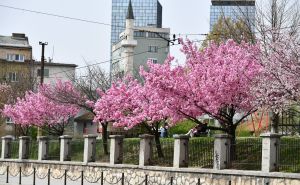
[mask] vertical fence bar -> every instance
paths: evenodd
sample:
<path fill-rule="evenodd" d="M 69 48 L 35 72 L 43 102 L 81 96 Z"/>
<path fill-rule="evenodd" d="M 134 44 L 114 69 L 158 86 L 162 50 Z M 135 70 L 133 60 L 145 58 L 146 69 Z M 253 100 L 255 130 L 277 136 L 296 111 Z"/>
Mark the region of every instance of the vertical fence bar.
<path fill-rule="evenodd" d="M 34 168 L 33 177 L 33 185 L 37 184 L 35 183 L 36 179 L 35 180 L 36 172 L 36 168 Z"/>
<path fill-rule="evenodd" d="M 145 175 L 145 185 L 148 185 L 148 175 Z"/>
<path fill-rule="evenodd" d="M 201 181 L 199 177 L 198 180 L 197 185 L 201 185 Z"/>
<path fill-rule="evenodd" d="M 171 177 L 170 185 L 173 185 L 173 177 Z"/>
<path fill-rule="evenodd" d="M 50 167 L 48 170 L 48 185 L 50 185 Z"/>
<path fill-rule="evenodd" d="M 81 171 L 81 185 L 85 184 L 84 183 L 84 171 Z"/>
<path fill-rule="evenodd" d="M 64 185 L 68 184 L 67 183 L 67 170 L 65 170 L 64 177 Z"/>
<path fill-rule="evenodd" d="M 21 170 L 22 170 L 20 166 L 19 171 L 19 185 L 23 184 L 21 182 L 21 177 L 22 173 Z"/>
<path fill-rule="evenodd" d="M 9 166 L 7 166 L 7 170 L 6 183 L 9 183 Z"/>
<path fill-rule="evenodd" d="M 124 185 L 124 173 L 122 173 L 122 175 L 121 184 Z"/>
<path fill-rule="evenodd" d="M 103 185 L 104 177 L 103 170 L 101 173 L 101 185 Z"/>

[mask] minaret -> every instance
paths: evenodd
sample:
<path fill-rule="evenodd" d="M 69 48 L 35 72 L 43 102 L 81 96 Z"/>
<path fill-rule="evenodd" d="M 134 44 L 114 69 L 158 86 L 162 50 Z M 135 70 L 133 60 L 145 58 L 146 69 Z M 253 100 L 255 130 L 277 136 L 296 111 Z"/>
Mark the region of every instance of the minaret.
<path fill-rule="evenodd" d="M 137 41 L 135 40 L 134 39 L 134 17 L 132 5 L 131 0 L 129 2 L 127 15 L 126 20 L 126 27 L 124 33 L 125 38 L 122 40 L 121 45 L 124 49 L 124 50 L 121 55 L 125 65 L 125 75 L 133 75 L 133 70 L 134 49 L 137 45 Z"/>

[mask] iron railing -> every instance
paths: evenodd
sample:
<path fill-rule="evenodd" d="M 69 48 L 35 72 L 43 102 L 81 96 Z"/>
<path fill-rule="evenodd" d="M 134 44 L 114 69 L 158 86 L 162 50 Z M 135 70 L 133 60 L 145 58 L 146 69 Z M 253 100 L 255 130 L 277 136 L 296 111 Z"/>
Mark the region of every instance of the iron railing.
<path fill-rule="evenodd" d="M 203 137 L 199 138 L 191 138 L 189 142 L 189 166 L 192 167 L 211 168 L 213 168 L 213 164 L 214 144 L 214 139 L 212 138 L 206 137 Z"/>
<path fill-rule="evenodd" d="M 173 165 L 173 161 L 174 145 L 174 139 L 168 138 L 164 139 L 161 139 L 160 142 L 161 147 L 163 156 L 159 156 L 158 149 L 159 146 L 154 141 L 153 150 L 153 165 L 158 166 L 171 166 Z"/>
<path fill-rule="evenodd" d="M 279 159 L 278 170 L 283 172 L 287 172 L 298 173 L 300 172 L 300 138 L 290 138 L 286 137 L 288 138 L 281 138 L 280 142 L 279 155 Z"/>
<path fill-rule="evenodd" d="M 60 140 L 50 140 L 48 141 L 49 143 L 48 160 L 60 160 Z"/>
<path fill-rule="evenodd" d="M 71 161 L 83 161 L 83 157 L 84 145 L 84 141 L 82 140 L 73 140 L 70 142 L 71 146 Z"/>
<path fill-rule="evenodd" d="M 19 155 L 19 142 L 20 141 L 16 140 L 11 142 L 11 147 L 10 145 L 11 149 L 11 158 L 13 159 L 17 159 Z"/>
<path fill-rule="evenodd" d="M 139 163 L 139 159 L 140 143 L 139 139 L 124 139 L 123 144 L 123 163 L 126 164 L 131 164 L 138 165 Z"/>
<path fill-rule="evenodd" d="M 103 145 L 103 141 L 102 139 L 100 140 L 96 140 L 96 158 L 95 156 L 96 162 L 110 163 L 109 162 L 109 153 L 107 154 L 106 155 L 104 149 Z M 110 140 L 108 140 L 107 143 L 108 147 L 107 147 L 108 149 L 108 153 L 110 150 Z"/>
<path fill-rule="evenodd" d="M 247 170 L 261 170 L 262 152 L 262 139 L 260 138 L 238 138 L 235 143 L 230 145 L 230 156 L 227 157 L 231 157 L 230 158 L 231 163 L 230 166 L 232 169 Z"/>

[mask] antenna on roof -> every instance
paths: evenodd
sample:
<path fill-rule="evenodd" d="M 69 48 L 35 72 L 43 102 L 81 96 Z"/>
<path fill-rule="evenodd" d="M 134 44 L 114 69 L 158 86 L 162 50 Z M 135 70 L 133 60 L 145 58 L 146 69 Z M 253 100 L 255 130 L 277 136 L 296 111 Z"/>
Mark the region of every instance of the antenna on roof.
<path fill-rule="evenodd" d="M 52 50 L 52 54 L 51 61 L 55 60 L 54 59 L 54 44 Z"/>

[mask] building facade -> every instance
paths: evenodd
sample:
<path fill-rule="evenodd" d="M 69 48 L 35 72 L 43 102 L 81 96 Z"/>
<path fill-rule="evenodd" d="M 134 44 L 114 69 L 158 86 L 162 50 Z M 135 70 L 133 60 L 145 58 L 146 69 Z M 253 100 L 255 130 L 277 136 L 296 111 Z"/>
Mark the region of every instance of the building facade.
<path fill-rule="evenodd" d="M 159 1 L 157 0 L 132 0 L 133 12 L 135 16 L 135 19 L 134 26 L 140 27 L 149 26 L 159 28 L 163 27 L 162 26 L 162 7 Z M 115 43 L 119 41 L 119 37 L 120 33 L 124 31 L 125 27 L 125 23 L 127 12 L 129 1 L 130 0 L 112 0 L 112 18 L 111 22 L 112 26 L 111 31 L 111 46 Z"/>
<path fill-rule="evenodd" d="M 75 76 L 75 72 L 77 65 L 73 64 L 59 63 L 49 62 L 45 62 L 44 69 L 44 83 L 47 84 L 54 84 L 56 80 L 66 81 L 71 80 L 73 80 Z M 34 62 L 33 76 L 37 79 L 40 80 L 41 76 L 41 62 Z"/>
<path fill-rule="evenodd" d="M 169 53 L 169 46 L 170 28 L 157 28 L 149 26 L 147 27 L 138 27 L 134 26 L 135 19 L 134 10 L 130 0 L 127 10 L 126 23 L 126 27 L 124 31 L 119 35 L 120 40 L 112 46 L 112 70 L 111 70 L 113 78 L 119 78 L 129 74 L 137 78 L 140 66 L 145 66 L 146 68 L 147 61 L 151 60 L 155 63 L 163 63 L 167 57 Z"/>
<path fill-rule="evenodd" d="M 252 31 L 254 31 L 255 25 L 255 14 L 256 10 L 255 5 L 255 0 L 211 0 L 212 4 L 210 8 L 210 31 L 212 31 L 213 27 L 218 21 L 221 18 L 229 18 L 233 20 L 234 21 L 243 20 L 248 24 L 251 26 Z"/>

